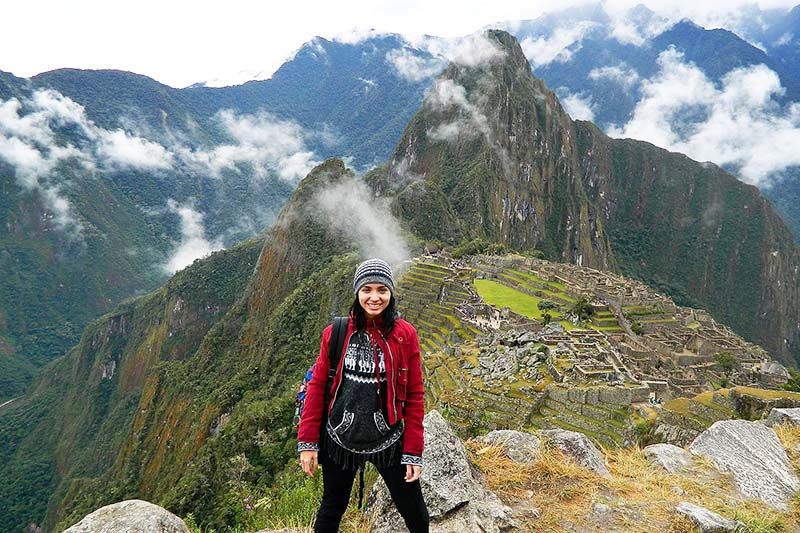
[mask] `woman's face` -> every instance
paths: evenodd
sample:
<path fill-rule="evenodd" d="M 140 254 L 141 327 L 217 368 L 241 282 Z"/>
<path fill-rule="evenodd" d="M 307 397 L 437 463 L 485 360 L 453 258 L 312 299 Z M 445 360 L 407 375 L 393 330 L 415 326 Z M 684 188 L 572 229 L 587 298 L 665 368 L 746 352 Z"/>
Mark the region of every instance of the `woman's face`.
<path fill-rule="evenodd" d="M 387 286 L 379 283 L 369 283 L 364 285 L 359 289 L 358 294 L 359 303 L 364 310 L 368 319 L 376 319 L 385 310 L 389 303 L 391 295 L 391 292 Z"/>

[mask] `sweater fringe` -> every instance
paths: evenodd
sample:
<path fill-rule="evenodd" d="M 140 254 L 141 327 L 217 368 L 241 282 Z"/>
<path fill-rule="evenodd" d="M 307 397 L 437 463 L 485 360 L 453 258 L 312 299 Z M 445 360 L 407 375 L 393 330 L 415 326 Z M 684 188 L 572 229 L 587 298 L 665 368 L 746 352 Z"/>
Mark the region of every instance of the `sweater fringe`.
<path fill-rule="evenodd" d="M 366 462 L 371 462 L 376 468 L 381 469 L 398 464 L 401 456 L 402 440 L 399 440 L 385 449 L 374 453 L 357 453 L 342 447 L 337 443 L 325 432 L 325 448 L 329 458 L 342 470 L 355 470 L 364 466 Z"/>

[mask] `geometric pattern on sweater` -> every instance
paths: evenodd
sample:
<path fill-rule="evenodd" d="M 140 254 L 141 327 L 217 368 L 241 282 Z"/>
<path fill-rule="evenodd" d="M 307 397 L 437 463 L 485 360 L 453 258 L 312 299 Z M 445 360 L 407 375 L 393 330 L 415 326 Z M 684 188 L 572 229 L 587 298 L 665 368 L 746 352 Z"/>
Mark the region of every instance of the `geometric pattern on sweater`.
<path fill-rule="evenodd" d="M 344 372 L 344 378 L 362 383 L 377 383 L 375 367 L 375 356 L 376 354 L 379 362 L 379 372 L 382 383 L 386 381 L 386 371 L 384 355 L 379 346 L 372 344 L 369 340 L 362 337 L 353 342 L 349 343 L 343 362 Z M 359 337 L 366 334 L 358 333 Z"/>

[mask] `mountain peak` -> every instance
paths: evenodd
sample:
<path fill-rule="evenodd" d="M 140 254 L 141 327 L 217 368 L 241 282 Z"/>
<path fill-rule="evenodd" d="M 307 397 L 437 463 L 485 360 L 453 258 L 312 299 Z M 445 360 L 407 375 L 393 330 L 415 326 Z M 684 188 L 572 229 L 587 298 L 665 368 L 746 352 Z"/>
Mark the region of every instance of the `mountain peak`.
<path fill-rule="evenodd" d="M 576 149 L 574 125 L 552 92 L 534 76 L 517 40 L 504 30 L 487 30 L 477 46 L 482 48 L 469 56 L 484 61 L 453 61 L 435 82 L 423 104 L 406 129 L 388 169 L 389 180 L 398 193 L 395 205 L 400 215 L 410 221 L 411 229 L 423 237 L 454 243 L 475 238 L 504 243 L 517 250 L 540 249 L 553 258 L 606 269 L 614 269 L 605 235 L 591 206 L 585 203 L 586 196 L 575 176 Z M 556 188 L 559 200 L 553 201 Z"/>

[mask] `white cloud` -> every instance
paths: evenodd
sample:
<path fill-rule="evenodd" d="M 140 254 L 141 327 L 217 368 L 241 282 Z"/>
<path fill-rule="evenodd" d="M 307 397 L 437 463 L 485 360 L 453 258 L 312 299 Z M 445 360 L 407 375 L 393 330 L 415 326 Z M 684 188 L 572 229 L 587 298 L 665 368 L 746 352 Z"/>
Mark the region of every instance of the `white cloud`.
<path fill-rule="evenodd" d="M 139 168 L 147 170 L 168 169 L 172 167 L 174 155 L 166 149 L 162 145 L 131 134 L 121 129 L 111 131 L 98 129 L 97 134 L 98 143 L 96 149 L 98 156 L 111 167 L 126 168 Z"/>
<path fill-rule="evenodd" d="M 180 163 L 187 165 L 197 173 L 218 176 L 227 169 L 236 171 L 241 163 L 250 165 L 258 178 L 273 173 L 286 181 L 295 182 L 307 174 L 317 163 L 315 154 L 305 147 L 306 132 L 296 123 L 279 119 L 264 113 L 253 115 L 237 115 L 231 111 L 220 112 L 216 118 L 233 142 L 207 149 L 190 149 L 174 136 L 168 136 L 167 144 L 158 143 L 124 129 L 106 130 L 90 121 L 81 105 L 54 90 L 37 90 L 29 98 L 0 101 L 0 158 L 12 166 L 16 180 L 25 191 L 39 193 L 55 224 L 71 237 L 80 237 L 82 228 L 77 213 L 64 193 L 68 186 L 59 170 L 60 163 L 70 160 L 78 164 L 88 173 L 136 168 L 151 172 L 173 169 Z M 329 144 L 338 141 L 328 126 L 308 135 Z M 58 134 L 59 128 L 71 127 L 70 137 L 77 146 L 63 140 Z"/>
<path fill-rule="evenodd" d="M 440 124 L 427 132 L 428 136 L 436 140 L 448 142 L 454 142 L 457 138 L 460 132 L 465 130 L 465 124 L 459 120 L 453 122 Z"/>
<path fill-rule="evenodd" d="M 534 68 L 554 62 L 565 62 L 570 60 L 574 51 L 580 48 L 582 39 L 593 28 L 598 24 L 590 21 L 582 21 L 573 26 L 554 29 L 549 38 L 543 36 L 535 38 L 531 37 L 525 38 L 520 44 L 524 53 Z"/>
<path fill-rule="evenodd" d="M 359 178 L 344 178 L 333 185 L 326 187 L 315 195 L 311 203 L 313 211 L 308 215 L 322 220 L 330 226 L 346 235 L 359 250 L 363 258 L 380 257 L 395 265 L 410 257 L 409 248 L 400 230 L 401 226 L 391 213 L 390 202 L 387 198 L 373 198 L 370 188 Z"/>
<path fill-rule="evenodd" d="M 62 186 L 53 180 L 53 174 L 60 161 L 73 158 L 81 159 L 83 154 L 71 145 L 57 145 L 51 125 L 62 125 L 75 119 L 79 106 L 70 105 L 65 98 L 52 91 L 37 91 L 31 100 L 23 102 L 14 98 L 0 103 L 0 157 L 14 168 L 16 181 L 23 190 L 30 192 L 39 192 L 46 208 L 52 212 L 53 220 L 58 228 L 64 230 L 70 239 L 81 239 L 82 228 L 73 211 L 71 204 L 61 193 Z"/>
<path fill-rule="evenodd" d="M 646 40 L 645 36 L 641 34 L 638 28 L 630 22 L 623 19 L 617 19 L 612 22 L 611 37 L 623 44 L 631 44 L 637 46 L 641 46 Z"/>
<path fill-rule="evenodd" d="M 466 95 L 466 89 L 462 86 L 449 79 L 440 79 L 433 85 L 426 100 L 427 105 L 438 111 L 445 111 L 452 107 L 458 108 L 465 116 L 458 123 L 445 124 L 439 127 L 445 128 L 437 134 L 452 138 L 454 124 L 458 124 L 470 127 L 471 132 L 481 134 L 489 141 L 492 134 L 487 118 L 478 107 L 469 102 Z"/>
<path fill-rule="evenodd" d="M 594 111 L 593 113 L 591 98 L 584 98 L 578 94 L 571 94 L 567 91 L 563 89 L 558 92 L 566 93 L 559 98 L 564 108 L 573 119 L 590 121 L 594 120 Z"/>
<path fill-rule="evenodd" d="M 450 62 L 469 67 L 474 67 L 499 63 L 505 58 L 505 52 L 501 46 L 482 32 L 452 39 L 430 38 L 426 39 L 426 48 L 434 56 L 441 57 Z"/>
<path fill-rule="evenodd" d="M 604 4 L 605 11 L 609 18 L 610 28 L 609 36 L 621 43 L 637 46 L 642 46 L 646 40 L 660 34 L 671 26 L 675 22 L 652 11 L 641 4 L 633 7 L 629 6 L 617 6 L 607 0 Z"/>
<path fill-rule="evenodd" d="M 395 70 L 399 76 L 411 82 L 418 82 L 436 75 L 440 73 L 444 68 L 446 64 L 442 58 L 422 56 L 418 51 L 405 47 L 392 50 L 386 53 L 386 62 L 390 64 Z"/>
<path fill-rule="evenodd" d="M 400 77 L 412 82 L 418 82 L 436 75 L 443 71 L 448 63 L 471 67 L 494 64 L 503 60 L 505 52 L 500 45 L 481 32 L 457 38 L 443 38 L 427 36 L 413 39 L 407 46 L 387 52 L 386 60 L 395 70 Z"/>
<path fill-rule="evenodd" d="M 260 112 L 254 115 L 240 115 L 231 110 L 224 110 L 217 113 L 215 118 L 233 142 L 206 149 L 191 149 L 181 144 L 172 148 L 177 157 L 199 173 L 206 173 L 214 177 L 221 177 L 224 171 L 240 172 L 240 165 L 250 165 L 256 178 L 264 178 L 274 172 L 279 178 L 289 182 L 297 182 L 319 163 L 314 153 L 305 147 L 305 138 L 311 136 L 317 136 L 325 142 L 336 142 L 335 137 L 328 127 L 309 135 L 295 122 L 278 118 L 266 112 Z"/>
<path fill-rule="evenodd" d="M 789 44 L 793 40 L 794 36 L 792 32 L 786 32 L 779 37 L 773 44 L 773 46 L 778 47 L 783 46 Z"/>
<path fill-rule="evenodd" d="M 167 202 L 168 210 L 180 216 L 182 240 L 163 267 L 165 272 L 172 274 L 188 266 L 195 260 L 206 256 L 214 251 L 222 249 L 223 245 L 219 238 L 212 241 L 207 240 L 203 223 L 203 215 L 190 204 L 181 204 L 170 198 Z"/>
<path fill-rule="evenodd" d="M 670 48 L 659 56 L 660 71 L 654 78 L 643 81 L 641 87 L 643 97 L 637 105 L 630 121 L 621 128 L 611 128 L 609 132 L 612 136 L 642 139 L 669 149 L 685 153 L 695 159 L 734 167 L 745 182 L 760 186 L 769 186 L 775 174 L 790 166 L 800 165 L 800 103 L 783 110 L 773 98 L 784 93 L 778 75 L 762 64 L 733 70 L 723 77 L 720 88 L 716 87 L 695 64 L 684 62 L 683 55 Z"/>
<path fill-rule="evenodd" d="M 205 164 L 217 177 L 223 169 L 235 170 L 239 163 L 251 164 L 257 177 L 263 177 L 273 170 L 283 179 L 292 182 L 299 180 L 318 164 L 313 153 L 305 149 L 303 129 L 293 121 L 282 120 L 264 112 L 254 115 L 239 115 L 230 110 L 223 110 L 217 114 L 218 121 L 236 143 L 219 146 L 207 152 L 182 152 L 191 160 Z"/>
<path fill-rule="evenodd" d="M 625 63 L 622 62 L 616 65 L 607 66 L 595 68 L 590 71 L 588 75 L 589 79 L 597 80 L 606 79 L 616 82 L 626 89 L 630 89 L 639 83 L 639 74 Z"/>

